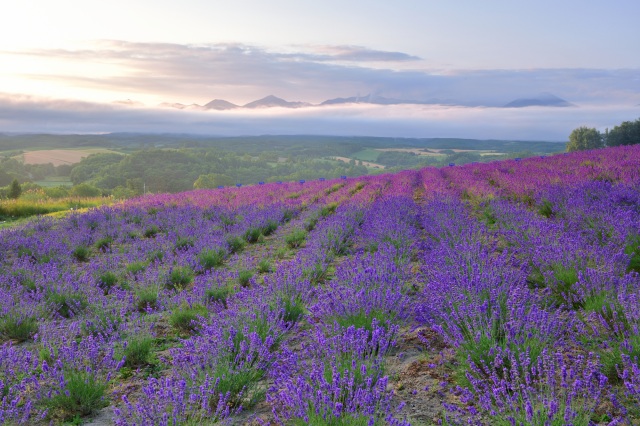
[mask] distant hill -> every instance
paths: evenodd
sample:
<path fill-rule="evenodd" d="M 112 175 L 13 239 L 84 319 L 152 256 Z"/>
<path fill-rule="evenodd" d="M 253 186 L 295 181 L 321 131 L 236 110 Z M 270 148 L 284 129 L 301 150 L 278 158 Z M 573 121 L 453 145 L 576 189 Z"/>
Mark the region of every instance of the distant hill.
<path fill-rule="evenodd" d="M 239 108 L 239 106 L 225 100 L 219 99 L 215 99 L 203 106 L 207 109 L 224 110 Z"/>
<path fill-rule="evenodd" d="M 194 103 L 189 105 L 184 104 L 180 103 L 161 103 L 160 106 L 163 107 L 167 107 L 184 110 L 203 110 L 206 109 L 202 106 Z"/>
<path fill-rule="evenodd" d="M 517 108 L 533 106 L 563 107 L 575 106 L 569 102 L 550 93 L 542 93 L 537 96 L 529 98 L 520 98 L 510 102 L 503 107 L 508 108 Z"/>
<path fill-rule="evenodd" d="M 386 105 L 396 105 L 407 104 L 422 105 L 445 104 L 450 104 L 451 102 L 436 98 L 422 101 L 392 98 L 388 98 L 375 95 L 369 94 L 365 96 L 356 96 L 344 98 L 337 98 L 326 100 L 319 105 L 330 105 L 356 103 L 361 104 L 365 103 L 369 104 Z"/>
<path fill-rule="evenodd" d="M 289 108 L 297 108 L 307 106 L 311 106 L 311 104 L 304 102 L 290 102 L 272 95 L 270 95 L 260 99 L 249 103 L 242 106 L 245 108 L 249 108 L 253 109 L 258 108 L 280 107 Z"/>

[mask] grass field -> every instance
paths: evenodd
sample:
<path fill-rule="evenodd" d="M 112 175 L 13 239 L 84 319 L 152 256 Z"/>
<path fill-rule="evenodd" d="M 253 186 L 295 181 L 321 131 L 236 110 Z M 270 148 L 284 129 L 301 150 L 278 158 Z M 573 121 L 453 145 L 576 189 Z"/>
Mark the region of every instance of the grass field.
<path fill-rule="evenodd" d="M 96 207 L 113 203 L 113 199 L 102 197 L 81 198 L 73 197 L 58 199 L 44 199 L 35 201 L 22 199 L 14 200 L 4 200 L 0 201 L 0 220 L 7 221 L 12 221 L 37 215 L 42 215 L 73 210 Z"/>
<path fill-rule="evenodd" d="M 48 177 L 43 180 L 33 182 L 42 187 L 47 187 L 68 186 L 72 186 L 72 182 L 70 181 L 69 177 Z"/>
<path fill-rule="evenodd" d="M 380 153 L 378 150 L 374 149 L 365 149 L 360 151 L 359 151 L 351 155 L 351 158 L 358 160 L 366 161 L 371 162 L 376 162 Z"/>
<path fill-rule="evenodd" d="M 84 158 L 92 154 L 103 153 L 117 153 L 114 151 L 101 148 L 87 148 L 85 149 L 58 149 L 42 150 L 28 151 L 15 157 L 23 160 L 25 164 L 44 164 L 51 163 L 56 166 L 67 164 L 74 164 L 80 162 Z"/>

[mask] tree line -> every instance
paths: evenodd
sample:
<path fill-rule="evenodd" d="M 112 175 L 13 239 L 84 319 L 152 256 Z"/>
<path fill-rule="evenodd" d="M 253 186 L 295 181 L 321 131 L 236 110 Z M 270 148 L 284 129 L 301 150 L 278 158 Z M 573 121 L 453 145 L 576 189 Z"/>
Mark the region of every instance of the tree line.
<path fill-rule="evenodd" d="M 595 128 L 590 128 L 586 126 L 582 126 L 573 130 L 570 135 L 567 145 L 568 152 L 626 145 L 631 145 L 640 143 L 640 118 L 634 121 L 625 121 L 609 130 L 608 127 L 603 134 Z"/>

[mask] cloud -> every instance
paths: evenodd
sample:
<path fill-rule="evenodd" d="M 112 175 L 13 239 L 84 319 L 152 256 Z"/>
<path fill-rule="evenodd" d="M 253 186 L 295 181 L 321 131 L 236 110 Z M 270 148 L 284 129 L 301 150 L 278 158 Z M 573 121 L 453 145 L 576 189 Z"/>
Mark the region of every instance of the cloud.
<path fill-rule="evenodd" d="M 294 109 L 275 108 L 266 110 L 202 111 L 188 111 L 112 104 L 108 105 L 55 99 L 40 99 L 32 97 L 0 94 L 0 125 L 4 132 L 84 133 L 117 132 L 165 133 L 183 133 L 219 135 L 301 134 L 407 137 L 458 137 L 467 138 L 565 141 L 572 129 L 584 125 L 600 128 L 611 127 L 625 120 L 634 120 L 640 116 L 640 108 L 595 106 L 575 108 L 535 108 L 513 109 L 478 107 L 406 105 L 385 106 L 375 105 L 348 105 Z"/>
<path fill-rule="evenodd" d="M 66 72 L 45 72 L 49 67 L 42 67 L 42 71 L 25 73 L 24 78 L 68 87 L 70 91 L 81 88 L 105 93 L 116 98 L 156 97 L 159 102 L 205 103 L 219 97 L 240 105 L 271 94 L 293 101 L 320 102 L 327 99 L 375 93 L 387 97 L 473 106 L 501 106 L 515 99 L 534 96 L 541 92 L 549 92 L 575 104 L 590 103 L 632 105 L 640 103 L 640 69 L 608 70 L 576 69 L 476 70 L 436 70 L 425 68 L 424 61 L 407 53 L 375 50 L 359 46 L 293 46 L 287 51 L 274 51 L 261 46 L 233 43 L 194 45 L 116 41 L 104 40 L 80 50 L 29 50 L 18 54 L 69 65 Z M 95 63 L 100 72 L 93 73 L 74 71 Z"/>

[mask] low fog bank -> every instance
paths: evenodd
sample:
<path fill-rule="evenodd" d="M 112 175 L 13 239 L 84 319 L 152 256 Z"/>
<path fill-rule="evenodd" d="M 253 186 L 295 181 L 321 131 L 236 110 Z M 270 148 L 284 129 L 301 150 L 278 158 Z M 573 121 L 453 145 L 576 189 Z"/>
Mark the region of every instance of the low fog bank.
<path fill-rule="evenodd" d="M 390 137 L 454 137 L 461 138 L 565 141 L 572 130 L 582 125 L 603 129 L 640 117 L 640 107 L 624 105 L 584 105 L 577 107 L 538 107 L 516 108 L 458 107 L 431 105 L 347 105 L 293 109 L 273 108 L 251 111 L 199 111 L 92 103 L 61 100 L 44 100 L 21 96 L 0 96 L 0 132 L 61 133 L 137 132 L 144 133 L 184 133 L 228 136 L 274 134 L 295 134 L 383 136 Z"/>

